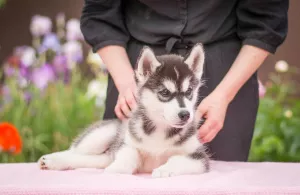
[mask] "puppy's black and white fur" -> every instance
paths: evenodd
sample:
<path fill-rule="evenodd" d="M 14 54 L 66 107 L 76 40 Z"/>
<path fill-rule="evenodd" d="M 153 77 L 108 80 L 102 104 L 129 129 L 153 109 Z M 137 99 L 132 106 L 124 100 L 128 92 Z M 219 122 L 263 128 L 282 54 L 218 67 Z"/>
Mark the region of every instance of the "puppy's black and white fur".
<path fill-rule="evenodd" d="M 41 157 L 38 162 L 42 169 L 62 170 L 66 169 L 87 168 L 103 168 L 105 172 L 112 173 L 134 174 L 135 173 L 152 173 L 152 177 L 167 177 L 186 174 L 199 174 L 209 171 L 209 159 L 204 147 L 197 138 L 197 125 L 199 121 L 196 115 L 196 106 L 198 90 L 202 83 L 201 79 L 203 71 L 204 59 L 204 51 L 201 44 L 196 44 L 191 50 L 189 54 L 185 57 L 173 54 L 169 55 L 155 56 L 154 52 L 148 47 L 144 47 L 137 62 L 136 77 L 138 88 L 137 108 L 133 112 L 132 117 L 123 121 L 117 119 L 101 121 L 94 124 L 89 127 L 78 137 L 74 141 L 68 150 L 49 154 Z"/>

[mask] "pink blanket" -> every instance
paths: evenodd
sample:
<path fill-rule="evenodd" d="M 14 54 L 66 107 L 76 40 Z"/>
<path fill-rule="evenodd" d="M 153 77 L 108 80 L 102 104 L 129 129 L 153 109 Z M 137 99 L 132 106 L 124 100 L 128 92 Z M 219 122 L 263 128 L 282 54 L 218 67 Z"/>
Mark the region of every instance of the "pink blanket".
<path fill-rule="evenodd" d="M 0 164 L 0 195 L 40 195 L 44 194 L 51 195 L 67 194 L 74 195 L 86 194 L 91 195 L 101 194 L 116 195 L 160 195 L 164 194 L 173 195 L 202 195 L 241 194 L 245 195 L 254 194 L 268 194 L 272 195 L 281 194 L 300 194 L 300 163 L 238 163 L 218 162 L 214 161 L 212 165 L 212 172 L 201 175 L 190 175 L 156 179 L 151 178 L 150 175 L 115 175 L 103 174 L 102 170 L 90 169 L 82 169 L 67 171 L 43 171 L 39 170 L 36 164 Z"/>

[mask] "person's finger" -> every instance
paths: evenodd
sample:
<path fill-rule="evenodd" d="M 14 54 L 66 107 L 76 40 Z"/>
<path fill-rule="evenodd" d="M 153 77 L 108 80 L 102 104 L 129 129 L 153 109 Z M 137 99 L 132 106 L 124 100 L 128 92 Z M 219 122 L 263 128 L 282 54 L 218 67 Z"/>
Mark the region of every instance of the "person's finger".
<path fill-rule="evenodd" d="M 135 93 L 129 90 L 126 95 L 125 100 L 126 98 L 126 103 L 127 103 L 131 111 L 135 109 L 136 105 L 136 100 L 133 93 Z"/>
<path fill-rule="evenodd" d="M 215 137 L 217 134 L 219 130 L 216 128 L 212 129 L 211 130 L 205 137 L 201 138 L 201 140 L 203 143 L 207 143 L 212 141 Z"/>
<path fill-rule="evenodd" d="M 208 117 L 207 119 L 201 127 L 200 126 L 199 133 L 199 137 L 202 138 L 206 136 L 211 130 L 211 129 L 215 128 L 216 124 L 217 124 L 217 120 L 216 119 L 212 117 Z"/>
<path fill-rule="evenodd" d="M 125 116 L 126 117 L 130 117 L 131 112 L 127 104 L 125 97 L 120 97 L 120 106 L 121 110 Z"/>
<path fill-rule="evenodd" d="M 125 117 L 122 112 L 120 108 L 120 104 L 118 102 L 116 106 L 115 107 L 115 111 L 114 109 L 115 113 L 120 120 L 123 120 Z"/>
<path fill-rule="evenodd" d="M 133 95 L 136 100 L 138 95 L 137 88 L 136 84 L 135 83 L 132 89 Z"/>
<path fill-rule="evenodd" d="M 206 112 L 207 112 L 207 108 L 205 104 L 204 103 L 203 101 L 202 104 L 201 102 L 197 109 L 197 114 L 196 112 L 197 116 L 196 117 L 200 119 L 205 116 Z"/>
<path fill-rule="evenodd" d="M 216 121 L 213 126 L 212 126 L 210 130 L 204 137 L 200 138 L 204 143 L 209 142 L 213 140 L 220 130 L 222 130 L 223 126 L 223 121 L 219 120 L 216 120 Z"/>

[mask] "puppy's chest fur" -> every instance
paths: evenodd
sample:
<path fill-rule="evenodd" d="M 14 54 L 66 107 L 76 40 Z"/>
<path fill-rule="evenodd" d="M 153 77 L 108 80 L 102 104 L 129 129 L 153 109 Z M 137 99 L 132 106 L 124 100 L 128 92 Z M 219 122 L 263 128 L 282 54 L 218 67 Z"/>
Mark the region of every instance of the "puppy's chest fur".
<path fill-rule="evenodd" d="M 188 137 L 186 140 L 182 141 L 188 134 L 189 138 L 193 136 L 191 133 L 191 126 L 186 128 L 180 129 L 171 128 L 163 125 L 150 126 L 152 125 L 150 123 L 148 127 L 143 124 L 142 120 L 136 120 L 133 125 L 130 120 L 125 126 L 125 129 L 124 144 L 133 147 L 139 151 L 140 157 L 140 164 L 138 172 L 149 172 L 167 162 L 170 157 L 176 155 L 181 155 L 185 153 L 185 149 L 187 146 L 186 142 L 188 141 Z M 151 133 L 149 132 L 149 128 L 151 128 Z"/>

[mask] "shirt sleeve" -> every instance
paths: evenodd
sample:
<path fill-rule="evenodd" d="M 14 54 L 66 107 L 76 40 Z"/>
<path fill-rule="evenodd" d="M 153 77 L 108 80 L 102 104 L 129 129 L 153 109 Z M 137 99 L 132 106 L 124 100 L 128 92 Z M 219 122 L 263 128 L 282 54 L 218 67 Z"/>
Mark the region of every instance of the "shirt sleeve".
<path fill-rule="evenodd" d="M 124 23 L 123 11 L 122 6 L 122 0 L 85 0 L 80 21 L 81 30 L 85 40 L 92 48 L 94 53 L 100 49 L 108 45 L 116 45 L 126 47 L 127 42 L 129 38 L 127 30 Z"/>
<path fill-rule="evenodd" d="M 265 50 L 271 53 L 275 53 L 277 48 L 283 43 L 287 35 L 288 27 L 288 14 L 289 0 L 240 0 L 237 6 L 237 10 L 236 12 L 238 20 L 237 32 L 239 37 L 243 40 L 243 44 L 255 46 Z"/>

